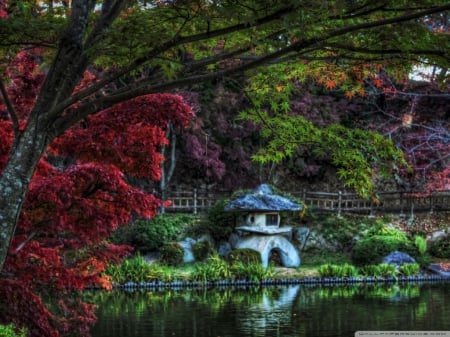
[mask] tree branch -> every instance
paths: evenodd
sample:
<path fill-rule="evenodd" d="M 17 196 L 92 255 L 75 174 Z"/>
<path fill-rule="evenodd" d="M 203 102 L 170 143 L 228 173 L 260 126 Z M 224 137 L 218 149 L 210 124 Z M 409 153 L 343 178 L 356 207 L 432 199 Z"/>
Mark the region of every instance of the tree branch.
<path fill-rule="evenodd" d="M 17 134 L 19 130 L 19 123 L 17 115 L 15 112 L 14 108 L 12 105 L 6 90 L 3 79 L 1 77 L 0 80 L 0 90 L 2 95 L 9 114 L 13 124 L 13 129 L 15 134 Z"/>

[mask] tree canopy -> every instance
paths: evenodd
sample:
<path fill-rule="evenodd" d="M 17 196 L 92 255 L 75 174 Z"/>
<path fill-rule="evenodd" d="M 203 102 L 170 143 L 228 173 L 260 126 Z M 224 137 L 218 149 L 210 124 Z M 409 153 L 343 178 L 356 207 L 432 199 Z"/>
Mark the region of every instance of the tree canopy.
<path fill-rule="evenodd" d="M 448 13 L 450 6 L 446 0 L 388 1 L 351 0 L 321 1 L 298 0 L 168 1 L 108 0 L 38 1 L 30 0 L 16 1 L 0 0 L 0 89 L 2 99 L 0 109 L 0 268 L 4 277 L 4 293 L 13 288 L 11 276 L 25 266 L 41 267 L 37 275 L 50 277 L 46 282 L 55 281 L 63 255 L 57 240 L 68 240 L 65 247 L 75 249 L 80 245 L 97 244 L 122 222 L 127 222 L 134 213 L 152 217 L 160 201 L 142 191 L 125 183 L 123 172 L 160 179 L 158 166 L 163 159 L 156 147 L 167 145 L 165 130 L 170 123 L 184 124 L 191 112 L 179 96 L 166 94 L 207 81 L 231 80 L 244 83 L 248 97 L 254 106 L 241 116 L 262 125 L 262 133 L 270 138 L 269 146 L 255 157 L 260 160 L 278 160 L 290 155 L 300 145 L 311 145 L 317 151 L 327 151 L 341 170 L 339 174 L 364 195 L 370 195 L 374 175 L 392 169 L 392 162 L 405 163 L 392 143 L 376 134 L 347 129 L 333 124 L 321 129 L 305 120 L 299 113 L 292 113 L 288 102 L 297 83 L 312 77 L 329 89 L 340 87 L 348 98 L 365 94 L 367 80 L 379 87 L 387 74 L 400 81 L 418 64 L 430 64 L 441 70 L 435 80 L 444 85 L 448 79 L 449 56 Z M 72 259 L 70 276 L 66 278 L 78 282 L 82 266 Z M 27 292 L 36 307 L 42 308 L 39 298 Z M 147 157 L 138 165 L 136 151 Z M 86 268 L 101 269 L 91 259 Z M 46 322 L 44 328 L 48 330 L 52 323 Z M 64 233 L 62 238 L 58 237 L 61 227 Z M 51 269 L 55 274 L 42 272 Z M 84 277 L 97 277 L 88 273 Z"/>

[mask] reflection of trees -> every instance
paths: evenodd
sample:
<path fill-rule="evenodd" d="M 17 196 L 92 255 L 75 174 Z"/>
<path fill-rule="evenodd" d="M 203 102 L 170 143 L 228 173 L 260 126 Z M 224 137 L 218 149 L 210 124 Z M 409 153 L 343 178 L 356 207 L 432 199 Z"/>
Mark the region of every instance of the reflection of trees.
<path fill-rule="evenodd" d="M 93 332 L 95 337 L 114 337 L 183 336 L 198 337 L 221 336 L 278 336 L 289 337 L 330 335 L 341 336 L 350 336 L 357 330 L 399 330 L 433 330 L 437 327 L 448 327 L 448 318 L 450 309 L 445 301 L 448 297 L 449 284 L 427 284 L 423 285 L 411 284 L 363 284 L 344 286 L 316 287 L 299 286 L 238 289 L 229 288 L 219 289 L 200 289 L 177 291 L 172 290 L 127 292 L 123 291 L 85 293 L 86 299 L 99 304 L 98 315 L 101 320 Z"/>

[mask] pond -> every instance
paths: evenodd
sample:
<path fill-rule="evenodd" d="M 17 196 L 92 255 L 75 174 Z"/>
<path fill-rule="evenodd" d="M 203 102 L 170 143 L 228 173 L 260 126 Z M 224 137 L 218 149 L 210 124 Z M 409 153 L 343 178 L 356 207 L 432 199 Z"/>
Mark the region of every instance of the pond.
<path fill-rule="evenodd" d="M 93 337 L 138 337 L 179 336 L 188 337 L 281 336 L 285 337 L 314 336 L 354 336 L 355 331 L 364 330 L 395 330 L 450 331 L 450 282 L 440 283 L 400 284 L 365 284 L 318 286 L 301 285 L 243 288 L 223 288 L 180 290 L 145 290 L 104 292 L 100 291 L 86 294 L 90 299 L 99 305 L 97 313 L 98 321 L 92 330 Z"/>

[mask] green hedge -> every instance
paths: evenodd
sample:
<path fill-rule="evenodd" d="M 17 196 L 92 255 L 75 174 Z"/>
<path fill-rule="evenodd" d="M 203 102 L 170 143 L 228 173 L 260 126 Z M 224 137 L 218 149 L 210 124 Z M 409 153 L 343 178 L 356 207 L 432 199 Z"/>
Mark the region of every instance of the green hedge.
<path fill-rule="evenodd" d="M 368 265 L 381 263 L 383 258 L 393 251 L 400 251 L 408 254 L 414 257 L 418 256 L 417 250 L 412 242 L 405 238 L 397 236 L 385 235 L 373 235 L 365 238 L 357 242 L 353 248 L 352 255 L 352 261 L 357 265 Z"/>

